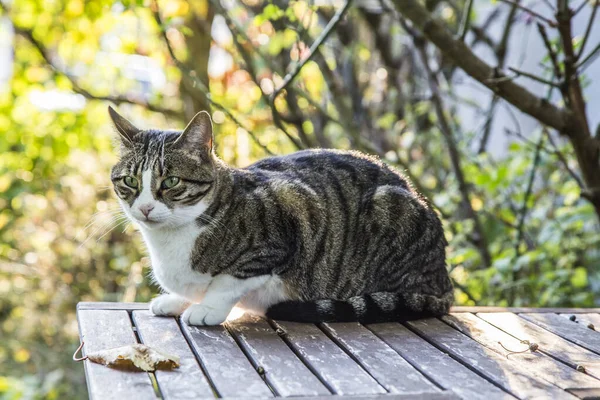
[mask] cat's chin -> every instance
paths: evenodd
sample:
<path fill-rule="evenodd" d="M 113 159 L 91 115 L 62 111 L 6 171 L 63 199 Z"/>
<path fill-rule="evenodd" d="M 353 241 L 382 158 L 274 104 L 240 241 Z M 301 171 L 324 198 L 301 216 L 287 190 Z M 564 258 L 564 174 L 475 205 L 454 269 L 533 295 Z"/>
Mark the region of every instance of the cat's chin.
<path fill-rule="evenodd" d="M 165 228 L 170 227 L 170 223 L 169 225 L 166 221 L 150 221 L 146 220 L 142 221 L 140 220 L 136 220 L 137 225 L 142 228 L 148 230 L 157 230 Z"/>

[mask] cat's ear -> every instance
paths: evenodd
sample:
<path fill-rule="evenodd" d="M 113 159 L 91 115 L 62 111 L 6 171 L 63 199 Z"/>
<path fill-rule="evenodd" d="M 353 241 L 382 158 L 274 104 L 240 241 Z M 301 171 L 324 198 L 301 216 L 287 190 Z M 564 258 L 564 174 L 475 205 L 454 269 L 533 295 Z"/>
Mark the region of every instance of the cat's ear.
<path fill-rule="evenodd" d="M 211 118 L 209 113 L 205 111 L 201 111 L 194 116 L 182 133 L 175 141 L 174 145 L 184 146 L 188 149 L 208 150 L 209 154 L 212 150 L 213 146 L 213 130 Z"/>
<path fill-rule="evenodd" d="M 108 110 L 109 114 L 122 140 L 123 145 L 128 147 L 132 145 L 134 136 L 141 130 L 136 127 L 130 122 L 119 114 L 109 105 Z"/>

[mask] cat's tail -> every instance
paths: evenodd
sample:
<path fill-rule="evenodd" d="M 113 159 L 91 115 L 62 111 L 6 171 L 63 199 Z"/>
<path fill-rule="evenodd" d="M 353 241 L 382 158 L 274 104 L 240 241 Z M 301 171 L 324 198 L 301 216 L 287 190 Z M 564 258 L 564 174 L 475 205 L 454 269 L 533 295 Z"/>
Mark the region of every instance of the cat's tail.
<path fill-rule="evenodd" d="M 352 297 L 346 300 L 330 300 L 326 299 L 311 301 L 286 301 L 270 306 L 266 313 L 266 317 L 278 320 L 313 323 L 328 322 L 353 322 L 370 323 L 414 320 L 424 318 L 441 316 L 447 314 L 454 300 L 452 290 L 440 296 L 421 294 L 406 294 L 383 292 L 368 294 Z"/>

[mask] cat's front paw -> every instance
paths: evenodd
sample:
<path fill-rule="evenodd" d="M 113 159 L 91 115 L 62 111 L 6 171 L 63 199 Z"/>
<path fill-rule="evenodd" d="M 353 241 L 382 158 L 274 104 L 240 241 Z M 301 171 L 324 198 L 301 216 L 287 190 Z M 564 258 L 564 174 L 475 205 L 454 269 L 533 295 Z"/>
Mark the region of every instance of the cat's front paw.
<path fill-rule="evenodd" d="M 150 310 L 154 315 L 161 316 L 173 316 L 175 317 L 181 315 L 190 305 L 190 303 L 184 299 L 178 296 L 170 294 L 164 294 L 152 300 L 150 304 Z"/>
<path fill-rule="evenodd" d="M 189 307 L 181 316 L 183 322 L 189 325 L 196 326 L 207 326 L 218 325 L 224 322 L 229 314 L 229 310 L 225 310 L 211 307 L 201 304 L 196 304 Z"/>

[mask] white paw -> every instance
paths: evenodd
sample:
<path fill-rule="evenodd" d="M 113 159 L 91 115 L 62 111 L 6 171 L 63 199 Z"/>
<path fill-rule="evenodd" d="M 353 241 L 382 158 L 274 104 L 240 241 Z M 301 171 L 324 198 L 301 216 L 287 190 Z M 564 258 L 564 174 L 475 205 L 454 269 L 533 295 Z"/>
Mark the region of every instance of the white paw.
<path fill-rule="evenodd" d="M 198 326 L 207 326 L 218 325 L 224 322 L 229 314 L 229 310 L 226 310 L 215 308 L 200 304 L 194 304 L 187 309 L 182 315 L 182 321 L 189 325 Z"/>
<path fill-rule="evenodd" d="M 178 296 L 169 294 L 164 294 L 152 300 L 150 306 L 150 310 L 154 315 L 161 316 L 179 316 L 189 307 L 190 303 Z"/>

